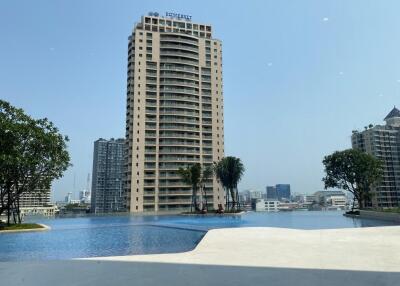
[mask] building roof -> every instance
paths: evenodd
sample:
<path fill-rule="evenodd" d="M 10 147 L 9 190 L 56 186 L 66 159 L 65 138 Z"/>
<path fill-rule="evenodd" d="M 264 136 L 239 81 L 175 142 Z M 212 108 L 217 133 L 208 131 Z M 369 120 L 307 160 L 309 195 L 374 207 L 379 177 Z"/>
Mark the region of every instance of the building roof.
<path fill-rule="evenodd" d="M 390 118 L 400 117 L 400 110 L 398 109 L 394 106 L 394 107 L 390 112 L 384 119 L 385 120 L 389 119 Z"/>

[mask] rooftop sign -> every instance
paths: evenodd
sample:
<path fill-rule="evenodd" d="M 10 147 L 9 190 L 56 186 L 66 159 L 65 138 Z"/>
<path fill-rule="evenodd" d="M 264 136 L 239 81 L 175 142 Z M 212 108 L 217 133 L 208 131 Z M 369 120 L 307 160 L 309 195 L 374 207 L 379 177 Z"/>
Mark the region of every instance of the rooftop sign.
<path fill-rule="evenodd" d="M 187 15 L 176 13 L 170 12 L 166 12 L 166 17 L 170 17 L 180 19 L 184 19 L 190 21 L 191 21 L 192 16 L 191 15 Z"/>

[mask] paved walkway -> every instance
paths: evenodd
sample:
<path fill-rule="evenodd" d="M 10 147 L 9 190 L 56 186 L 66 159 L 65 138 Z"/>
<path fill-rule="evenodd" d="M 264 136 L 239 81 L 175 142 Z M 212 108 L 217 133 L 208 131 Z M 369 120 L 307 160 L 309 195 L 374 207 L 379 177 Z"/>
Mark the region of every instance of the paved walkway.
<path fill-rule="evenodd" d="M 195 250 L 186 253 L 153 255 L 142 255 L 118 257 L 94 258 L 82 260 L 6 263 L 0 263 L 0 275 L 3 285 L 93 285 L 97 286 L 138 285 L 264 285 L 288 286 L 337 285 L 355 286 L 398 285 L 400 280 L 400 227 L 380 227 L 378 228 L 363 228 L 324 230 L 298 230 L 274 228 L 247 228 L 221 229 L 209 231 Z"/>
<path fill-rule="evenodd" d="M 400 226 L 388 227 L 355 228 L 323 230 L 298 230 L 292 229 L 259 227 L 255 228 L 243 228 L 217 229 L 209 231 L 196 248 L 192 251 L 184 253 L 172 254 L 142 255 L 98 258 L 90 258 L 91 260 L 126 261 L 194 264 L 269 267 L 346 270 L 373 271 L 391 271 L 400 272 Z"/>

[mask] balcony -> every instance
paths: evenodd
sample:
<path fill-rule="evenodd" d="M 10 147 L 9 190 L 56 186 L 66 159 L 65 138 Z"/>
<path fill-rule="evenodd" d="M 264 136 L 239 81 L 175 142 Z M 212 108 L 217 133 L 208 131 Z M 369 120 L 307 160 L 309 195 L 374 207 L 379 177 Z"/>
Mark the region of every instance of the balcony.
<path fill-rule="evenodd" d="M 164 141 L 160 141 L 159 146 L 194 146 L 199 147 L 200 145 L 200 143 L 198 142 L 184 141 L 168 140 L 162 140 Z"/>
<path fill-rule="evenodd" d="M 168 85 L 185 86 L 198 88 L 200 83 L 191 81 L 186 81 L 180 80 L 182 81 L 176 80 L 161 80 L 160 83 L 160 85 L 164 85 L 164 86 Z"/>
<path fill-rule="evenodd" d="M 188 109 L 192 109 L 199 110 L 199 106 L 195 104 L 181 103 L 176 103 L 168 102 L 168 101 L 160 104 L 160 108 L 179 108 L 179 109 L 183 108 Z"/>
<path fill-rule="evenodd" d="M 180 110 L 171 110 L 168 109 L 164 110 L 160 110 L 160 115 L 169 115 L 186 116 L 195 117 L 199 117 L 199 113 L 195 112 L 184 111 Z"/>
<path fill-rule="evenodd" d="M 198 60 L 198 54 L 190 53 L 181 52 L 177 51 L 165 51 L 161 50 L 160 52 L 160 56 L 166 56 L 170 55 L 171 56 L 176 56 L 188 58 L 196 60 Z"/>
<path fill-rule="evenodd" d="M 199 98 L 195 96 L 183 96 L 185 95 L 179 96 L 170 96 L 164 95 L 159 97 L 162 102 L 163 100 L 172 101 L 185 101 L 198 103 L 199 102 Z"/>
<path fill-rule="evenodd" d="M 178 37 L 173 37 L 163 36 L 160 38 L 160 42 L 162 47 L 164 46 L 166 42 L 179 43 L 185 43 L 191 45 L 195 47 L 198 47 L 198 43 L 197 39 L 194 38 L 193 40 L 185 39 Z"/>
<path fill-rule="evenodd" d="M 198 61 L 192 60 L 181 59 L 167 58 L 161 58 L 160 61 L 162 63 L 174 63 L 190 65 L 197 66 L 199 65 Z"/>
<path fill-rule="evenodd" d="M 174 72 L 164 72 L 160 74 L 160 77 L 165 78 L 170 78 L 187 79 L 192 79 L 198 81 L 198 76 L 193 74 L 189 74 Z"/>
<path fill-rule="evenodd" d="M 198 47 L 188 46 L 189 45 L 184 45 L 177 43 L 171 44 L 173 43 L 167 43 L 163 42 L 160 47 L 162 49 L 166 48 L 169 49 L 185 50 L 194 52 L 198 52 Z"/>
<path fill-rule="evenodd" d="M 201 130 L 197 127 L 190 126 L 174 125 L 165 125 L 161 124 L 159 128 L 161 130 L 176 130 L 189 131 L 193 131 L 198 132 Z"/>
<path fill-rule="evenodd" d="M 198 95 L 199 93 L 199 91 L 194 89 L 195 88 L 179 88 L 165 87 L 161 87 L 160 90 L 160 92 L 165 93 L 174 93 L 185 94 L 189 94 Z"/>
<path fill-rule="evenodd" d="M 161 133 L 160 131 L 159 137 L 162 138 L 177 138 L 194 139 L 199 139 L 200 137 L 199 135 L 195 134 L 190 134 L 172 133 Z M 204 136 L 203 137 L 204 139 Z"/>
<path fill-rule="evenodd" d="M 160 70 L 173 71 L 183 72 L 187 72 L 191 73 L 198 74 L 198 69 L 193 67 L 182 66 L 178 66 L 174 65 L 173 66 L 169 65 L 165 65 L 161 64 L 160 66 Z"/>

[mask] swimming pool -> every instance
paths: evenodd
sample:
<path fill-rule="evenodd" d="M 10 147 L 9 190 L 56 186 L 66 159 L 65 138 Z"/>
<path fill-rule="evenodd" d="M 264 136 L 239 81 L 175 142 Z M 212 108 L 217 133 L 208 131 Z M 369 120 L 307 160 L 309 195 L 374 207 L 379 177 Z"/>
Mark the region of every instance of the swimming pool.
<path fill-rule="evenodd" d="M 183 252 L 193 249 L 205 234 L 207 230 L 215 228 L 260 226 L 305 229 L 322 229 L 362 227 L 395 225 L 389 222 L 365 219 L 355 219 L 344 217 L 341 212 L 305 212 L 249 213 L 239 216 L 206 216 L 202 217 L 173 215 L 169 216 L 111 216 L 76 218 L 48 219 L 38 221 L 51 227 L 51 231 L 0 234 L 0 261 L 44 260 L 61 259 L 139 254 Z"/>

